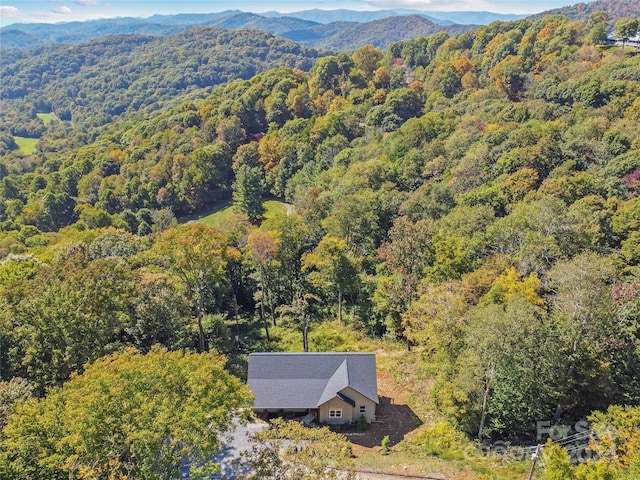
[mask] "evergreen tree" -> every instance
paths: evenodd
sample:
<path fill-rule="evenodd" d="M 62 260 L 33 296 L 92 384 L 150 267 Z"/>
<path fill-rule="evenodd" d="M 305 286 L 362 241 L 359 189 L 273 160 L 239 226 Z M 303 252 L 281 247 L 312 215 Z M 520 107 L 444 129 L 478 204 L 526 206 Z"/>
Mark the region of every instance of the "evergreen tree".
<path fill-rule="evenodd" d="M 234 208 L 237 212 L 247 214 L 250 221 L 254 223 L 258 221 L 264 212 L 264 208 L 262 202 L 262 196 L 265 184 L 262 171 L 260 167 L 251 167 L 247 165 L 241 165 L 236 173 L 236 180 L 233 185 L 233 200 Z"/>

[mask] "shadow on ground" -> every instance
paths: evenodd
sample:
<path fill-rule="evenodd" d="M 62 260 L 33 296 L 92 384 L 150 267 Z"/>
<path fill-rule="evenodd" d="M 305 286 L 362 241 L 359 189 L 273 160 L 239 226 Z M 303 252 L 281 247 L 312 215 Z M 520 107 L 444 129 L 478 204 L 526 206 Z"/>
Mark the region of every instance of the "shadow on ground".
<path fill-rule="evenodd" d="M 368 448 L 372 448 L 380 445 L 384 437 L 388 435 L 390 440 L 389 444 L 390 448 L 405 439 L 405 435 L 419 427 L 422 423 L 418 416 L 405 404 L 394 404 L 392 399 L 388 397 L 380 397 L 380 401 L 376 413 L 376 420 L 369 428 L 366 432 L 343 432 L 352 443 Z"/>

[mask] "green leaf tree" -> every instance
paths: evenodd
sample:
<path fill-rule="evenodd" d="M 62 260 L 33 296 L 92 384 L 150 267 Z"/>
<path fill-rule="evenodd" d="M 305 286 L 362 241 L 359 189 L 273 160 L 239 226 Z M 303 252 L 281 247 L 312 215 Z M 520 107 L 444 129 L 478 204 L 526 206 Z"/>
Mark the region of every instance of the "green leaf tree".
<path fill-rule="evenodd" d="M 243 453 L 244 459 L 254 472 L 252 478 L 259 480 L 318 480 L 331 479 L 350 480 L 355 478 L 354 472 L 349 470 L 352 465 L 350 444 L 344 436 L 333 432 L 328 427 L 308 428 L 297 422 L 287 422 L 280 419 L 272 421 L 270 427 L 253 435 L 250 440 L 253 444 L 252 449 Z"/>
<path fill-rule="evenodd" d="M 588 37 L 590 41 L 597 45 L 602 45 L 606 43 L 607 39 L 607 28 L 605 22 L 597 22 L 591 29 Z"/>
<path fill-rule="evenodd" d="M 33 387 L 26 379 L 18 377 L 14 377 L 7 381 L 0 381 L 0 431 L 6 423 L 7 418 L 13 413 L 13 411 L 18 404 L 27 400 L 32 397 Z"/>
<path fill-rule="evenodd" d="M 610 338 L 618 338 L 622 348 L 622 337 L 617 333 L 618 327 L 611 292 L 611 285 L 616 274 L 612 259 L 587 251 L 569 260 L 557 262 L 548 274 L 548 287 L 556 292 L 551 301 L 553 318 L 559 339 L 558 346 L 567 359 L 564 367 L 558 370 L 558 384 L 559 396 L 556 410 L 557 414 L 569 409 L 574 415 L 585 415 L 593 410 L 605 408 L 614 400 L 615 383 L 612 377 L 612 350 L 617 349 L 610 344 Z"/>
<path fill-rule="evenodd" d="M 400 321 L 400 315 L 410 308 L 425 268 L 431 259 L 433 253 L 430 243 L 432 228 L 431 222 L 427 220 L 420 220 L 415 223 L 403 216 L 397 218 L 389 232 L 390 241 L 383 244 L 378 250 L 378 257 L 382 262 L 379 268 L 377 287 L 372 299 L 380 312 L 384 313 L 387 320 L 387 328 L 394 330 L 398 335 L 402 332 Z"/>
<path fill-rule="evenodd" d="M 354 52 L 352 58 L 355 65 L 358 69 L 362 71 L 366 79 L 372 79 L 373 75 L 376 70 L 378 63 L 382 58 L 383 54 L 379 49 L 375 48 L 371 45 L 365 45 Z"/>
<path fill-rule="evenodd" d="M 32 280 L 9 282 L 0 292 L 2 336 L 10 345 L 7 352 L 11 373 L 29 379 L 40 392 L 46 386 L 57 385 L 66 380 L 71 372 L 82 369 L 82 365 L 116 349 L 116 341 L 130 321 L 130 297 L 136 293 L 135 277 L 122 259 L 100 259 L 88 262 L 81 255 L 72 254 L 67 261 L 57 263 L 54 268 L 43 269 Z"/>
<path fill-rule="evenodd" d="M 132 348 L 124 352 L 104 357 L 87 366 L 83 374 L 75 376 L 63 386 L 52 390 L 42 399 L 32 399 L 18 406 L 9 418 L 0 441 L 0 476 L 17 480 L 44 478 L 53 480 L 127 478 L 168 480 L 179 476 L 178 469 L 184 460 L 200 470 L 217 471 L 212 457 L 221 447 L 220 436 L 231 428 L 235 416 L 250 404 L 250 393 L 240 381 L 224 370 L 225 358 L 214 353 L 198 354 L 154 349 L 144 356 Z"/>
<path fill-rule="evenodd" d="M 271 267 L 275 259 L 279 249 L 281 233 L 277 231 L 254 230 L 249 235 L 247 239 L 247 251 L 249 255 L 258 265 L 258 278 L 260 289 L 258 301 L 260 305 L 260 317 L 264 325 L 267 339 L 269 339 L 269 334 L 265 309 L 267 303 L 270 303 L 274 326 L 276 322 L 273 312 L 273 305 L 268 299 L 270 295 L 268 278 L 270 273 Z"/>
<path fill-rule="evenodd" d="M 321 299 L 314 294 L 298 292 L 290 305 L 281 305 L 277 308 L 277 312 L 285 322 L 296 326 L 302 334 L 303 349 L 304 353 L 309 351 L 309 333 L 312 321 L 313 305 L 319 303 Z"/>
<path fill-rule="evenodd" d="M 313 284 L 334 291 L 337 297 L 338 307 L 338 319 L 342 322 L 343 304 L 344 293 L 354 289 L 358 282 L 358 276 L 359 270 L 357 261 L 350 252 L 346 241 L 330 236 L 325 236 L 313 251 L 304 255 L 302 259 L 302 270 L 311 270 L 310 277 Z"/>
<path fill-rule="evenodd" d="M 625 45 L 629 38 L 635 36 L 638 32 L 640 24 L 638 18 L 622 18 L 615 23 L 614 28 L 614 34 L 618 40 L 621 40 L 623 45 L 623 51 L 625 46 Z"/>
<path fill-rule="evenodd" d="M 162 233 L 152 248 L 152 253 L 157 262 L 167 267 L 181 281 L 193 306 L 199 333 L 199 350 L 203 352 L 209 350 L 203 326 L 203 318 L 207 311 L 207 301 L 211 294 L 221 289 L 224 285 L 226 277 L 226 268 L 228 261 L 239 257 L 239 252 L 234 248 L 230 247 L 225 236 L 202 224 L 196 223 L 177 227 Z"/>
<path fill-rule="evenodd" d="M 544 446 L 542 457 L 544 464 L 544 471 L 542 477 L 545 480 L 569 480 L 573 478 L 573 468 L 570 462 L 569 454 L 565 448 L 556 444 L 551 439 L 550 438 Z"/>
<path fill-rule="evenodd" d="M 261 219 L 265 211 L 262 200 L 262 196 L 265 188 L 264 174 L 260 166 L 252 167 L 245 164 L 240 166 L 236 173 L 236 178 L 232 188 L 234 210 L 240 213 L 245 213 L 253 224 Z"/>

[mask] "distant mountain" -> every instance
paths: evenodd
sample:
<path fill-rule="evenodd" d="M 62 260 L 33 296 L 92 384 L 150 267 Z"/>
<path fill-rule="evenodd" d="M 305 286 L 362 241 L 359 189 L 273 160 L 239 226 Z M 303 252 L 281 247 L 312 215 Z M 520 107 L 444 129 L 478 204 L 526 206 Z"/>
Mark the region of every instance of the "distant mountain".
<path fill-rule="evenodd" d="M 164 15 L 157 14 L 147 18 L 148 22 L 160 25 L 183 25 L 197 26 L 213 22 L 225 18 L 244 13 L 246 13 L 240 10 L 226 10 L 226 11 L 210 13 L 192 13 L 186 14 Z"/>
<path fill-rule="evenodd" d="M 0 50 L 16 49 L 40 46 L 51 42 L 41 36 L 26 32 L 13 26 L 9 26 L 0 30 Z"/>
<path fill-rule="evenodd" d="M 283 13 L 273 11 L 264 13 L 260 15 L 271 17 L 289 16 L 324 24 L 335 22 L 355 22 L 364 23 L 395 16 L 410 15 L 419 15 L 439 25 L 464 24 L 485 25 L 497 20 L 502 21 L 511 21 L 526 17 L 526 15 L 507 15 L 490 12 L 483 12 L 463 11 L 453 12 L 431 11 L 426 12 L 412 9 L 392 9 L 372 11 L 357 11 L 345 9 L 327 10 L 314 9 L 297 12 Z"/>
<path fill-rule="evenodd" d="M 436 23 L 441 23 L 448 22 L 458 24 L 468 24 L 487 25 L 495 21 L 513 21 L 527 17 L 526 15 L 506 14 L 501 14 L 493 12 L 481 11 L 462 11 L 452 12 L 428 11 L 428 17 L 437 19 Z M 405 10 L 409 14 L 415 14 L 419 12 L 412 10 Z M 395 10 L 398 12 L 406 12 L 403 10 Z M 420 12 L 423 16 L 425 12 Z"/>
<path fill-rule="evenodd" d="M 337 22 L 353 22 L 364 23 L 399 15 L 391 10 L 365 11 L 357 11 L 345 9 L 327 10 L 313 9 L 287 13 L 283 13 L 275 11 L 261 13 L 262 16 L 269 17 L 292 17 L 315 22 L 321 24 L 327 24 Z"/>
<path fill-rule="evenodd" d="M 593 12 L 600 11 L 608 12 L 611 25 L 621 18 L 630 17 L 638 17 L 640 14 L 640 0 L 598 0 L 587 3 L 580 3 L 570 6 L 550 10 L 528 17 L 533 20 L 541 18 L 546 15 L 555 14 L 560 14 L 565 16 L 571 20 L 579 20 L 586 21 Z"/>
<path fill-rule="evenodd" d="M 128 17 L 52 24 L 35 23 L 31 24 L 14 24 L 0 29 L 0 49 L 4 50 L 60 43 L 79 44 L 110 35 L 133 34 L 157 36 L 173 35 L 197 26 L 212 26 L 230 29 L 255 29 L 286 37 L 312 47 L 336 50 L 353 49 L 368 43 L 384 48 L 391 42 L 444 31 L 453 34 L 471 29 L 473 25 L 484 25 L 496 20 L 508 21 L 523 17 L 516 15 L 502 15 L 489 12 L 426 12 L 408 9 L 391 9 L 375 11 L 357 11 L 344 9 L 330 10 L 314 9 L 291 13 L 268 12 L 261 15 L 234 10 L 203 14 L 155 15 L 147 18 Z"/>
<path fill-rule="evenodd" d="M 289 15 L 280 17 L 242 12 L 238 10 L 229 10 L 224 12 L 205 14 L 155 15 L 146 19 L 138 18 L 122 18 L 51 24 L 16 24 L 0 29 L 0 49 L 25 48 L 57 43 L 80 44 L 111 35 L 133 34 L 155 36 L 174 35 L 197 26 L 217 27 L 236 30 L 245 29 L 261 30 L 290 39 L 310 47 L 334 50 L 352 50 L 368 43 L 383 48 L 391 42 L 429 35 L 442 31 L 452 34 L 460 33 L 476 27 L 469 25 L 459 25 L 430 18 L 423 15 L 410 15 L 405 12 L 400 16 L 389 16 L 391 10 L 379 15 L 375 12 L 353 12 L 346 10 L 336 10 L 335 17 L 357 18 L 357 14 L 363 13 L 362 18 L 370 18 L 367 13 L 382 17 L 371 21 L 350 21 L 318 22 Z M 315 18 L 319 11 L 310 11 L 309 17 Z"/>
<path fill-rule="evenodd" d="M 285 17 L 269 18 L 259 15 L 251 13 L 240 13 L 238 14 L 226 17 L 207 23 L 208 26 L 213 26 L 230 29 L 253 29 L 266 31 L 273 34 L 286 36 L 286 32 L 309 29 L 318 25 L 318 23 L 293 17 Z"/>
<path fill-rule="evenodd" d="M 124 18 L 105 19 L 51 24 L 45 23 L 21 24 L 14 24 L 0 29 L 1 49 L 12 48 L 7 42 L 13 42 L 20 38 L 17 32 L 21 32 L 31 37 L 32 43 L 19 45 L 26 48 L 40 44 L 69 43 L 74 44 L 83 43 L 109 35 L 132 34 L 162 36 L 172 35 L 191 28 L 192 24 L 161 24 L 145 19 L 128 17 Z"/>
<path fill-rule="evenodd" d="M 316 48 L 336 51 L 351 50 L 363 45 L 370 44 L 376 47 L 384 48 L 391 43 L 423 36 L 427 36 L 443 31 L 453 35 L 461 33 L 478 27 L 469 25 L 451 25 L 447 26 L 439 25 L 419 15 L 390 17 L 366 23 L 346 22 L 335 22 L 324 25 L 318 25 L 308 29 L 283 33 L 285 37 L 305 45 Z"/>

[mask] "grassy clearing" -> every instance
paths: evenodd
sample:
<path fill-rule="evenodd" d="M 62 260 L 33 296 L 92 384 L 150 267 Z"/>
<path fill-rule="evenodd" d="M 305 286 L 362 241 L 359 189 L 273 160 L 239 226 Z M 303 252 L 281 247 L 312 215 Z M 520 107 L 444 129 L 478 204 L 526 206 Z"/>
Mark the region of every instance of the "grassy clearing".
<path fill-rule="evenodd" d="M 37 144 L 40 138 L 31 138 L 14 136 L 15 141 L 19 148 L 22 153 L 28 155 L 34 152 L 36 148 L 36 144 Z"/>
<path fill-rule="evenodd" d="M 270 200 L 263 203 L 265 210 L 264 218 L 267 219 L 272 218 L 279 215 L 285 215 L 287 212 L 287 207 L 284 203 L 274 200 Z"/>
<path fill-rule="evenodd" d="M 222 220 L 231 216 L 234 212 L 230 202 L 226 202 L 220 207 L 215 211 L 194 221 L 201 223 L 206 225 L 210 227 L 214 227 L 218 225 Z"/>
<path fill-rule="evenodd" d="M 210 213 L 198 218 L 185 218 L 184 221 L 193 220 L 199 223 L 202 223 L 210 227 L 214 227 L 224 220 L 228 218 L 235 213 L 230 202 L 227 201 Z M 287 210 L 287 206 L 281 202 L 273 200 L 264 201 L 265 212 L 264 217 L 266 219 L 286 214 Z"/>
<path fill-rule="evenodd" d="M 37 113 L 37 117 L 47 126 L 53 121 L 58 119 L 57 115 L 54 113 Z"/>

